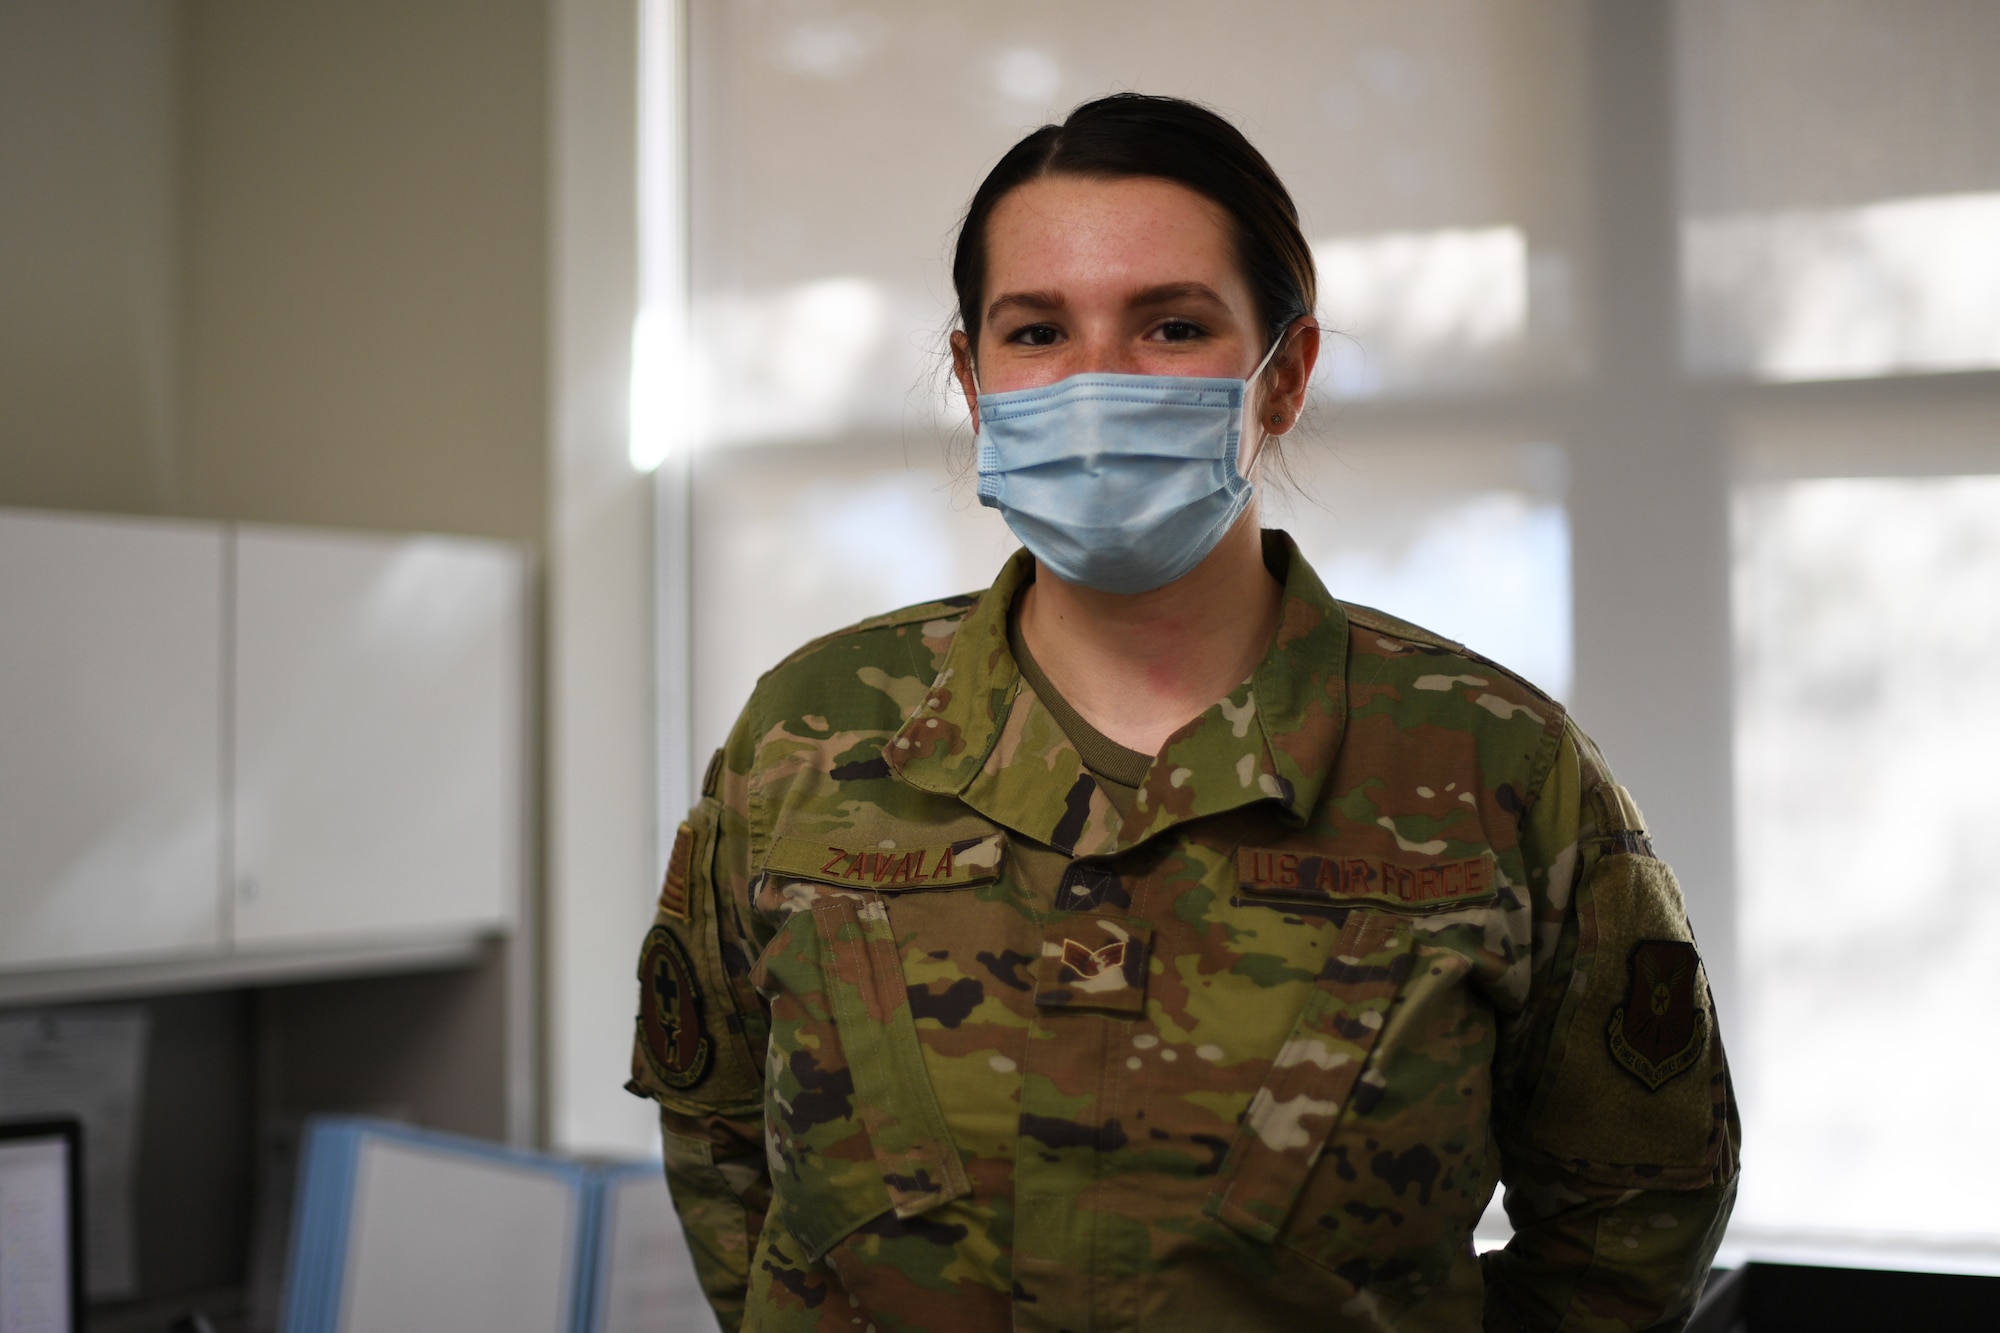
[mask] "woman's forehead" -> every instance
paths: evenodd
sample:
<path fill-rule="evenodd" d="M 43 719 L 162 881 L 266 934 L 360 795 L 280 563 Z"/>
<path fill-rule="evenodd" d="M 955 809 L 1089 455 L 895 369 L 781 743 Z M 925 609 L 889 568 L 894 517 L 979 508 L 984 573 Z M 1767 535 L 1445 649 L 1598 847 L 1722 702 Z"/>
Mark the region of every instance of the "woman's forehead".
<path fill-rule="evenodd" d="M 1238 270 L 1227 214 L 1218 205 L 1183 185 L 1153 177 L 1103 179 L 1058 174 L 1029 181 L 1003 197 L 991 215 L 986 236 L 988 299 L 1015 290 L 1141 291 L 1172 283 L 1193 282 L 1212 286 L 1226 298 L 1248 293 Z"/>

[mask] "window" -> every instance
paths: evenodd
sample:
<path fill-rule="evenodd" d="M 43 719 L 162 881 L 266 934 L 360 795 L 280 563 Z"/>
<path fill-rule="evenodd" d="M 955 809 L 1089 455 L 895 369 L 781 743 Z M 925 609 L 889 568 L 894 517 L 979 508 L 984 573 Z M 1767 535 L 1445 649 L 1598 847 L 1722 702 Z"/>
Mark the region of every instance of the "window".
<path fill-rule="evenodd" d="M 1738 795 L 1745 1008 L 1743 1088 L 1757 1170 L 1746 1172 L 1739 1207 L 1743 1222 L 1776 1230 L 2000 1237 L 2000 1164 L 1987 1154 L 1952 1151 L 1948 1171 L 1923 1146 L 1981 1142 L 2000 1103 L 2000 1068 L 1981 1056 L 1994 957 L 2000 956 L 2000 865 L 1993 860 L 1993 756 L 2000 751 L 2000 475 L 1818 478 L 1755 482 L 1739 489 L 1734 512 Z"/>
<path fill-rule="evenodd" d="M 1669 7 L 1538 0 L 1268 0 L 1253 10 L 1145 5 L 746 4 L 688 0 L 691 129 L 684 216 L 690 240 L 682 497 L 663 511 L 691 608 L 667 642 L 662 705 L 692 718 L 683 767 L 700 767 L 764 669 L 805 639 L 876 610 L 984 585 L 1013 544 L 961 475 L 965 417 L 944 373 L 950 228 L 981 173 L 1020 133 L 1088 97 L 1126 87 L 1196 96 L 1235 118 L 1294 190 L 1323 270 L 1326 340 L 1306 436 L 1287 441 L 1298 493 L 1266 487 L 1266 522 L 1292 530 L 1333 591 L 1458 637 L 1566 700 L 1634 793 L 1683 883 L 1739 1075 L 1750 1162 L 1728 1252 L 2000 1266 L 2000 1224 L 1977 1210 L 1998 1185 L 1954 1154 L 1948 1173 L 1892 1154 L 1913 1142 L 1971 1143 L 1999 1092 L 1970 1019 L 1970 987 L 2000 940 L 2000 885 L 1974 851 L 2000 696 L 2000 490 L 2000 37 L 2000 9 L 1983 0 L 1679 0 Z"/>
<path fill-rule="evenodd" d="M 1518 444 L 1476 436 L 1457 440 L 1391 434 L 1340 445 L 1310 444 L 1295 452 L 1295 484 L 1290 490 L 1267 488 L 1264 522 L 1289 529 L 1326 586 L 1342 599 L 1383 609 L 1461 642 L 1509 667 L 1556 697 L 1567 697 L 1573 670 L 1568 516 L 1565 504 L 1566 458 L 1551 444 Z"/>
<path fill-rule="evenodd" d="M 1983 1163 L 1928 1155 L 1983 1129 L 2000 1084 L 1977 1056 L 1981 949 L 2000 937 L 2000 875 L 1980 864 L 1992 806 L 1975 795 L 2000 713 L 2000 442 L 2000 270 L 1990 238 L 2000 226 L 2000 147 L 1989 130 L 2000 107 L 2000 9 L 1966 0 L 1895 11 L 1849 0 L 1684 0 L 1679 9 L 1682 361 L 1728 440 L 1732 472 L 1730 589 L 1734 640 L 1734 799 L 1740 982 L 1734 1027 L 1748 1162 L 1732 1238 L 1767 1252 L 1842 1252 L 1857 1261 L 1952 1267 L 2000 1260 L 2000 1223 Z"/>
<path fill-rule="evenodd" d="M 806 639 L 873 612 L 984 586 L 1016 544 L 964 478 L 967 417 L 945 373 L 950 229 L 986 166 L 1022 133 L 1085 98 L 1125 86 L 1192 94 L 1236 117 L 1294 190 L 1323 264 L 1329 329 L 1315 396 L 1324 432 L 1290 442 L 1304 493 L 1267 504 L 1266 522 L 1291 526 L 1335 593 L 1432 624 L 1560 691 L 1571 671 L 1568 543 L 1561 448 L 1534 422 L 1516 431 L 1416 431 L 1398 419 L 1348 424 L 1338 404 L 1510 390 L 1574 372 L 1574 271 L 1585 202 L 1573 185 L 1581 139 L 1580 4 L 1449 0 L 1419 6 L 1274 4 L 1253 23 L 1231 10 L 1187 10 L 1165 25 L 1142 3 L 940 11 L 932 5 L 749 6 L 697 0 L 689 6 L 692 87 L 690 357 L 695 370 L 690 532 L 692 749 L 698 762 L 719 742 L 758 674 Z"/>

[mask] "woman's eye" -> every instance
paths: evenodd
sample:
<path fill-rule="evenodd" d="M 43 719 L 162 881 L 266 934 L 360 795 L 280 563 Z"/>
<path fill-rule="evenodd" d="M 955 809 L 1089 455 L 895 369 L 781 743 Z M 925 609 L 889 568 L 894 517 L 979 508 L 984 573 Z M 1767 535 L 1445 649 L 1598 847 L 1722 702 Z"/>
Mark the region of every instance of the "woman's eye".
<path fill-rule="evenodd" d="M 1032 324 L 1019 329 L 1008 335 L 1006 341 L 1023 345 L 1037 347 L 1048 346 L 1054 343 L 1060 335 L 1054 326 L 1046 324 Z"/>
<path fill-rule="evenodd" d="M 1172 320 L 1158 327 L 1157 334 L 1163 341 L 1176 342 L 1193 340 L 1203 336 L 1204 330 L 1199 326 L 1191 322 L 1182 320 Z"/>

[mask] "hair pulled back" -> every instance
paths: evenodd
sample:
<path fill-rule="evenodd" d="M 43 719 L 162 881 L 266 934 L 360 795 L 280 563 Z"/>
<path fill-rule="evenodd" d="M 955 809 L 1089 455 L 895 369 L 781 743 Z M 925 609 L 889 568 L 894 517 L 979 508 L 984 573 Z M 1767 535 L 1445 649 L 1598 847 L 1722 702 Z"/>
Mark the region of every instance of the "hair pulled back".
<path fill-rule="evenodd" d="M 990 171 L 973 196 L 959 230 L 951 269 L 961 324 L 976 353 L 981 326 L 987 263 L 987 232 L 993 210 L 1008 193 L 1031 180 L 1058 175 L 1106 179 L 1153 177 L 1183 185 L 1220 206 L 1234 222 L 1236 259 L 1252 291 L 1267 347 L 1300 317 L 1314 313 L 1317 275 L 1294 203 L 1268 162 L 1232 124 L 1211 110 L 1184 99 L 1127 92 L 1093 100 L 1076 107 L 1062 124 L 1046 124 L 1017 142 Z"/>

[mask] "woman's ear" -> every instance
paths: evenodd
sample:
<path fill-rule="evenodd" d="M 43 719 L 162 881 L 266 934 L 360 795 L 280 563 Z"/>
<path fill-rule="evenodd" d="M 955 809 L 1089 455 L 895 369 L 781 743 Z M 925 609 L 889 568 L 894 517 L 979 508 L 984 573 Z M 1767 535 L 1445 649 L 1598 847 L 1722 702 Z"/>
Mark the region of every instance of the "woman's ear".
<path fill-rule="evenodd" d="M 953 363 L 953 372 L 958 382 L 970 414 L 975 434 L 979 429 L 978 394 L 970 341 L 964 330 L 953 330 L 949 339 Z"/>
<path fill-rule="evenodd" d="M 1283 435 L 1295 425 L 1304 407 L 1312 373 L 1316 363 L 1320 345 L 1320 328 L 1313 316 L 1300 316 L 1282 335 L 1283 341 L 1265 377 L 1266 388 L 1262 408 L 1262 424 L 1268 434 Z"/>

